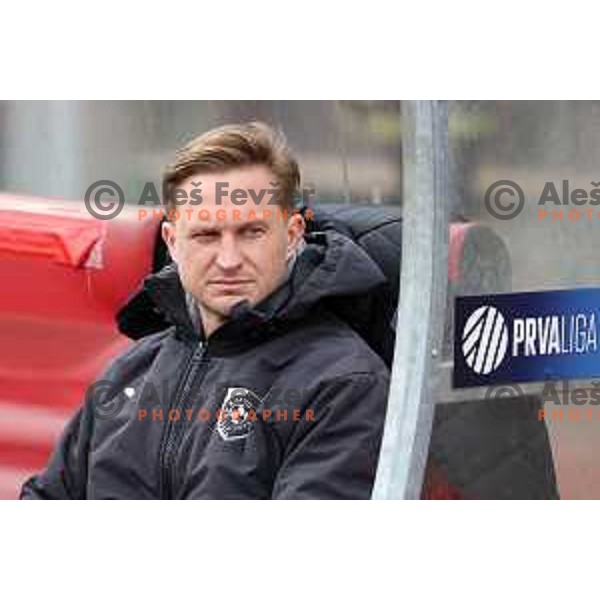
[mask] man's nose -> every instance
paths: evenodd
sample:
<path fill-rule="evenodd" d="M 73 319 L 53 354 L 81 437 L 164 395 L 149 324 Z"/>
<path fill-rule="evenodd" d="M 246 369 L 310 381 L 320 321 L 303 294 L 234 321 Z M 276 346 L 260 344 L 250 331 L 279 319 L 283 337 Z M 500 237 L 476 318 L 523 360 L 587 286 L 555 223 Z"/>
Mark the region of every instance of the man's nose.
<path fill-rule="evenodd" d="M 237 241 L 233 235 L 228 235 L 224 234 L 222 237 L 217 256 L 216 263 L 218 267 L 224 270 L 234 270 L 241 266 L 242 262 L 242 255 Z"/>

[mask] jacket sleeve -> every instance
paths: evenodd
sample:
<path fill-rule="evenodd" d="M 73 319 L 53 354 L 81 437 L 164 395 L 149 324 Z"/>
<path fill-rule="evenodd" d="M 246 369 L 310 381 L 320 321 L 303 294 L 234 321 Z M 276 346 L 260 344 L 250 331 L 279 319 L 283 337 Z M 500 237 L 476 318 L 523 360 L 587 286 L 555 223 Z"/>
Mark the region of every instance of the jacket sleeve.
<path fill-rule="evenodd" d="M 46 469 L 41 473 L 27 480 L 22 487 L 20 497 L 22 499 L 56 500 L 61 499 L 85 499 L 88 448 L 92 423 L 92 417 L 87 407 L 82 407 L 69 422 L 52 454 Z"/>
<path fill-rule="evenodd" d="M 273 499 L 366 499 L 370 498 L 376 471 L 386 412 L 389 378 L 388 372 L 383 370 L 376 373 L 354 373 L 325 382 L 318 386 L 306 409 L 314 411 L 314 421 L 303 418 L 298 424 L 289 441 L 273 490 Z"/>

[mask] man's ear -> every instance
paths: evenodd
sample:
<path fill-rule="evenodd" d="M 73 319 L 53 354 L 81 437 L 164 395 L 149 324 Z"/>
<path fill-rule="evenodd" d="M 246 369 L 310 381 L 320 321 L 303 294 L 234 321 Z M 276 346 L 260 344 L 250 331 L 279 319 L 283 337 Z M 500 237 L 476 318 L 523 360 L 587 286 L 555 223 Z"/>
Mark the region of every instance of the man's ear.
<path fill-rule="evenodd" d="M 163 221 L 161 225 L 161 232 L 162 238 L 166 245 L 168 249 L 170 255 L 173 261 L 177 264 L 177 250 L 175 225 L 169 221 Z"/>
<path fill-rule="evenodd" d="M 295 213 L 290 218 L 288 222 L 288 240 L 287 257 L 288 259 L 295 254 L 303 238 L 305 231 L 305 221 L 301 214 Z"/>

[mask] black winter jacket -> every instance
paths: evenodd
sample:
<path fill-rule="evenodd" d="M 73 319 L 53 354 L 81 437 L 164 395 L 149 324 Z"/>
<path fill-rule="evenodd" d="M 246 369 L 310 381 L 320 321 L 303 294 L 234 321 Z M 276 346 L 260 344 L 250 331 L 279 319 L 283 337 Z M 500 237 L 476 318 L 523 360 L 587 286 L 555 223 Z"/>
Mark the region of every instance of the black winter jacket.
<path fill-rule="evenodd" d="M 193 323 L 176 269 L 171 265 L 147 279 L 142 292 L 152 304 L 170 324 L 167 329 L 142 337 L 113 362 L 87 393 L 85 403 L 69 423 L 44 472 L 24 483 L 21 498 L 35 499 L 174 498 L 370 498 L 383 429 L 389 381 L 388 368 L 359 335 L 330 309 L 341 297 L 358 298 L 386 282 L 381 270 L 357 244 L 337 232 L 311 234 L 286 283 L 254 308 L 245 303 L 237 304 L 230 319 L 205 341 Z"/>

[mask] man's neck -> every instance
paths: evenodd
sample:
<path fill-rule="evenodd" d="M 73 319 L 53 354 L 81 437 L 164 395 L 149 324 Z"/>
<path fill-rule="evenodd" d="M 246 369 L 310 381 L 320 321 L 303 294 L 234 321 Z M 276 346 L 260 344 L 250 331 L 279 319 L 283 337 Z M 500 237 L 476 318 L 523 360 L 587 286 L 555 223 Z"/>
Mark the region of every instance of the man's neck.
<path fill-rule="evenodd" d="M 199 306 L 199 311 L 201 319 L 201 325 L 204 333 L 204 337 L 208 340 L 213 333 L 226 322 L 226 319 L 219 315 L 210 311 L 203 310 L 203 308 Z"/>
<path fill-rule="evenodd" d="M 192 294 L 188 292 L 186 295 L 186 300 L 189 314 L 194 328 L 199 335 L 207 339 L 217 330 L 226 320 L 221 316 L 205 309 L 198 304 Z"/>

